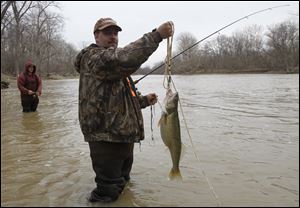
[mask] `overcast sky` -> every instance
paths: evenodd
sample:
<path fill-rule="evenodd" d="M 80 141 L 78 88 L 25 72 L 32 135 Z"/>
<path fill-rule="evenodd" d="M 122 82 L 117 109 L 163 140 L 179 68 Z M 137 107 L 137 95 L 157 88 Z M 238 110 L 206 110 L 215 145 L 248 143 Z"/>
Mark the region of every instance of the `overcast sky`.
<path fill-rule="evenodd" d="M 123 31 L 119 33 L 119 47 L 123 47 L 129 43 L 134 41 L 146 33 L 157 27 L 162 23 L 170 20 L 174 22 L 175 27 L 174 42 L 173 46 L 176 47 L 176 37 L 183 32 L 188 32 L 195 36 L 198 41 L 203 38 L 236 20 L 254 12 L 272 7 L 289 4 L 290 6 L 277 8 L 263 12 L 242 20 L 235 24 L 223 30 L 220 34 L 231 35 L 232 33 L 254 24 L 263 26 L 263 28 L 290 19 L 299 23 L 299 1 L 239 1 L 214 1 L 210 2 L 206 1 L 201 1 L 197 2 L 193 1 L 178 1 L 174 2 L 154 1 L 135 2 L 129 1 L 125 2 L 111 1 L 64 1 L 59 3 L 61 8 L 60 12 L 65 20 L 63 36 L 66 41 L 73 44 L 80 50 L 84 44 L 94 43 L 94 39 L 92 31 L 95 23 L 100 17 L 112 17 L 122 27 Z M 151 66 L 155 63 L 164 59 L 166 55 L 166 40 L 164 40 L 159 47 L 143 66 Z M 217 34 L 206 40 L 207 41 L 217 38 Z"/>

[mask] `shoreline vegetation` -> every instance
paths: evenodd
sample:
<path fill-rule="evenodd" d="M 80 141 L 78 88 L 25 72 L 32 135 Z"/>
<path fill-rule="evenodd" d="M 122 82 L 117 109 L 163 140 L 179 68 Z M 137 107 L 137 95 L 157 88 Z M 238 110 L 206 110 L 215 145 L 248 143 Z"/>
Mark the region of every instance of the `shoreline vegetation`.
<path fill-rule="evenodd" d="M 17 87 L 17 77 L 13 75 L 9 75 L 4 73 L 1 73 L 1 89 L 11 88 L 10 87 L 10 86 L 15 87 Z M 79 78 L 79 76 L 71 75 L 62 75 L 51 73 L 52 74 L 48 74 L 45 76 L 41 76 L 42 80 L 57 80 L 70 79 L 74 79 Z"/>
<path fill-rule="evenodd" d="M 191 75 L 212 74 L 256 74 L 254 73 L 261 74 L 299 74 L 299 66 L 297 66 L 292 69 L 288 70 L 284 70 L 278 71 L 279 70 L 258 69 L 246 69 L 233 72 L 229 70 L 223 69 L 225 70 L 221 70 L 209 72 L 187 73 L 183 73 L 185 74 L 180 73 L 180 75 Z M 1 73 L 1 89 L 4 89 L 12 87 L 17 87 L 17 80 L 16 76 L 3 73 Z M 79 78 L 79 75 L 62 75 L 54 73 L 52 73 L 44 76 L 43 75 L 41 76 L 42 80 L 54 80 L 71 79 L 75 79 Z M 134 75 L 143 75 L 146 73 L 138 73 L 142 71 L 138 70 L 136 74 L 135 72 Z M 160 74 L 152 74 L 155 75 L 162 75 Z M 174 74 L 172 75 L 176 75 L 178 74 Z"/>
<path fill-rule="evenodd" d="M 287 73 L 299 73 L 299 20 L 292 17 L 264 26 L 256 24 L 238 28 L 230 34 L 226 35 L 221 33 L 200 44 L 205 38 L 199 41 L 196 35 L 188 31 L 182 31 L 176 35 L 173 44 L 174 47 L 172 60 L 172 74 L 190 75 L 197 74 L 211 74 L 264 73 L 282 74 Z M 82 49 L 88 46 L 89 42 L 82 42 L 79 50 L 74 44 L 66 42 L 61 31 L 64 31 L 65 19 L 60 13 L 53 12 L 50 8 L 60 8 L 60 4 L 56 1 L 1 1 L 1 5 L 3 9 L 1 16 L 2 25 L 1 32 L 1 72 L 10 75 L 16 75 L 20 73 L 27 61 L 31 61 L 38 66 L 38 72 L 43 80 L 51 79 L 55 80 L 62 79 L 78 78 L 78 74 L 74 69 L 74 59 Z M 164 74 L 165 56 L 150 65 L 154 66 L 145 65 L 135 72 L 134 75 L 157 74 Z M 9 87 L 9 82 L 1 79 L 3 87 Z M 16 77 L 13 77 L 13 83 L 16 83 Z M 206 37 L 214 35 L 214 33 Z"/>

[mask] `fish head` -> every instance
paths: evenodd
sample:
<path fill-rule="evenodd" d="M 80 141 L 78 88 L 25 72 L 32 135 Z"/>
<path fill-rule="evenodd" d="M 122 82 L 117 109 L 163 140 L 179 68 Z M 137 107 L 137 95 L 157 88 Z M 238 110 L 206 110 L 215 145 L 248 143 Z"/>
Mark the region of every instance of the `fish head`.
<path fill-rule="evenodd" d="M 178 104 L 179 98 L 178 92 L 173 93 L 171 90 L 168 90 L 166 94 L 165 103 L 165 107 L 167 114 L 170 114 L 176 111 L 177 111 Z"/>

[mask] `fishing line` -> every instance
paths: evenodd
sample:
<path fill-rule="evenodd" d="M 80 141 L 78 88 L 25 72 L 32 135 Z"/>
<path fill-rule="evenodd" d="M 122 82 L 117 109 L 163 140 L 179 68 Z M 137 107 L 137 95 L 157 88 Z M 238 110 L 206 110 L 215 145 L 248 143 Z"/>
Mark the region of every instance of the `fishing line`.
<path fill-rule="evenodd" d="M 151 114 L 151 122 L 150 120 L 151 126 L 151 135 L 152 141 L 154 141 L 153 130 L 154 117 L 155 113 L 155 106 L 154 104 L 152 109 L 152 105 L 150 106 Z M 159 104 L 161 111 L 165 111 L 163 108 L 162 104 L 158 101 L 160 100 L 157 100 L 158 105 Z"/>
<path fill-rule="evenodd" d="M 170 83 L 172 83 L 174 90 L 178 93 L 177 88 L 176 90 L 175 84 L 171 76 L 171 54 L 172 48 L 173 34 L 170 39 L 168 37 L 167 42 L 167 53 L 166 62 L 167 64 L 165 70 L 165 74 L 163 84 L 164 88 L 168 90 L 170 89 Z M 189 136 L 190 141 L 196 158 L 199 162 L 200 168 L 205 179 L 219 207 L 220 205 L 221 207 L 221 203 L 218 196 L 215 191 L 206 174 L 205 173 L 204 169 L 201 166 L 201 164 L 196 152 L 192 139 L 191 135 L 188 128 L 186 120 L 184 114 L 182 106 L 180 96 L 179 99 L 178 98 L 180 108 L 187 132 Z M 165 86 L 165 82 L 167 79 L 167 87 Z M 173 30 L 174 32 L 174 26 L 172 23 Z M 162 107 L 160 103 L 161 109 Z"/>
<path fill-rule="evenodd" d="M 244 19 L 250 18 L 249 17 L 265 11 L 270 10 L 277 8 L 289 6 L 291 5 L 286 4 L 288 5 L 282 5 L 268 8 L 251 13 L 243 17 L 236 20 L 229 24 L 214 32 L 202 39 L 192 45 L 181 52 L 170 59 L 171 60 L 175 59 L 176 58 L 180 55 L 187 51 L 188 50 L 192 48 L 203 41 L 215 34 L 218 33 L 228 27 Z M 157 67 L 140 78 L 133 82 L 136 84 L 141 80 L 161 67 L 167 63 L 163 63 Z"/>
<path fill-rule="evenodd" d="M 164 77 L 163 84 L 163 85 L 165 89 L 169 89 L 170 88 L 171 78 L 171 64 L 172 50 L 173 38 L 173 34 L 172 36 L 167 38 L 167 55 L 165 61 L 166 64 Z M 171 21 L 170 23 L 172 28 L 173 33 L 174 35 L 174 25 Z M 167 86 L 166 84 L 167 81 Z"/>
<path fill-rule="evenodd" d="M 166 65 L 165 69 L 165 73 L 163 83 L 164 88 L 168 90 L 169 89 L 170 89 L 171 82 L 176 93 L 177 92 L 178 92 L 175 86 L 175 84 L 171 76 L 171 62 L 172 52 L 173 34 L 172 36 L 167 38 L 167 55 L 165 61 Z M 179 98 L 179 104 L 183 118 L 189 137 L 194 153 L 197 160 L 199 160 L 195 150 L 191 135 L 190 134 L 187 124 L 184 114 L 182 106 L 180 96 Z M 170 22 L 172 29 L 174 35 L 174 26 L 172 22 Z"/>
<path fill-rule="evenodd" d="M 154 105 L 152 106 L 153 105 L 150 106 L 151 112 L 151 123 L 150 121 L 151 127 L 151 137 L 152 141 L 154 141 L 153 130 L 154 117 L 155 113 L 155 106 Z"/>
<path fill-rule="evenodd" d="M 234 24 L 244 19 L 259 13 L 276 8 L 288 6 L 291 6 L 289 5 L 280 5 L 282 6 L 278 6 L 265 9 L 257 11 L 238 19 L 235 21 L 227 25 L 207 36 L 189 47 L 178 54 L 171 58 L 172 43 L 173 39 L 173 34 L 170 39 L 169 37 L 167 40 L 167 57 L 165 62 L 154 69 L 134 82 L 136 84 L 141 80 L 158 69 L 162 66 L 166 64 L 165 73 L 163 84 L 164 88 L 169 89 L 170 85 L 171 81 L 175 91 L 178 92 L 176 88 L 172 78 L 171 77 L 171 61 L 188 50 L 192 48 L 201 42 L 205 40 L 213 35 Z M 204 176 L 213 195 L 218 204 L 218 206 L 222 206 L 218 196 L 215 191 L 206 174 L 204 170 L 201 166 L 203 176 Z M 201 165 L 200 161 L 196 153 L 192 140 L 183 111 L 182 106 L 180 99 L 179 100 L 179 104 L 182 114 L 183 119 L 193 148 L 196 159 L 198 160 L 200 165 Z M 161 108 L 162 108 L 161 104 L 158 102 Z M 172 23 L 172 27 L 174 28 L 174 26 Z M 167 81 L 167 86 L 166 83 L 166 79 Z M 152 124 L 151 127 L 152 129 Z"/>

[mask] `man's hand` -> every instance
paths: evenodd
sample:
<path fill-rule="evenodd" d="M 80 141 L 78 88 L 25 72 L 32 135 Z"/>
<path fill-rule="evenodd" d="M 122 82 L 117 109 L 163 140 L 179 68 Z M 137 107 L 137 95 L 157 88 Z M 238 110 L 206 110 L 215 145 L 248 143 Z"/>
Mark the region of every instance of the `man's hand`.
<path fill-rule="evenodd" d="M 147 95 L 146 95 L 148 102 L 150 105 L 155 105 L 153 104 L 157 103 L 157 95 L 155 93 L 151 93 Z"/>
<path fill-rule="evenodd" d="M 173 23 L 172 21 L 167 21 L 169 22 L 164 23 L 157 28 L 157 30 L 159 33 L 162 39 L 165 39 L 173 35 L 174 31 L 172 30 L 174 30 Z"/>

